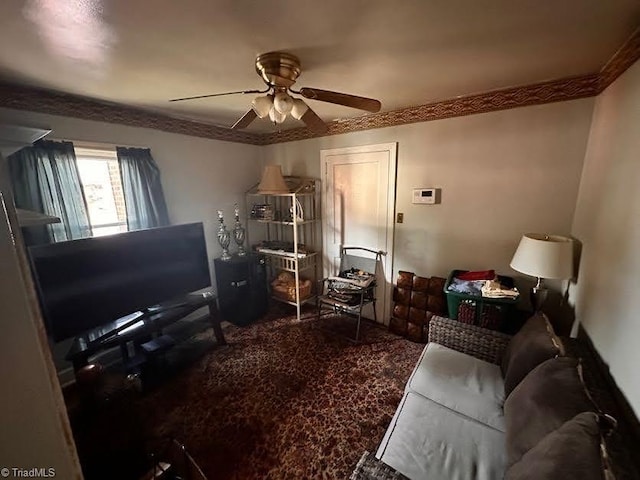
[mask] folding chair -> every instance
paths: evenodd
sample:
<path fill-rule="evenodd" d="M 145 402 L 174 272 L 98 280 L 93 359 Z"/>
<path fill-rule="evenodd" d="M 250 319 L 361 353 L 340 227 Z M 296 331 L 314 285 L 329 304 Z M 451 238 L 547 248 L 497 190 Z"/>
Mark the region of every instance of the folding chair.
<path fill-rule="evenodd" d="M 355 338 L 350 340 L 359 342 L 360 327 L 363 307 L 369 304 L 373 305 L 374 319 L 377 323 L 375 290 L 377 285 L 377 273 L 382 257 L 386 252 L 373 250 L 362 247 L 342 247 L 340 251 L 340 266 L 338 276 L 328 277 L 322 280 L 318 290 L 319 294 L 317 298 L 318 318 L 327 313 L 344 313 L 356 316 L 357 322 Z"/>

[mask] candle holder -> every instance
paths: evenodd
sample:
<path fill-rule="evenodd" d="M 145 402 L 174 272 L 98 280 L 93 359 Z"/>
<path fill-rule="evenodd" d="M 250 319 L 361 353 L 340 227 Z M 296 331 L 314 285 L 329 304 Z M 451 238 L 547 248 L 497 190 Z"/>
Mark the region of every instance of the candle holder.
<path fill-rule="evenodd" d="M 244 244 L 246 233 L 245 229 L 240 222 L 239 215 L 239 208 L 236 202 L 234 211 L 235 215 L 235 223 L 233 231 L 234 240 L 238 246 L 238 256 L 245 256 L 246 252 Z"/>
<path fill-rule="evenodd" d="M 222 248 L 221 260 L 227 261 L 232 258 L 230 254 L 228 249 L 230 242 L 231 237 L 229 232 L 224 224 L 223 212 L 221 210 L 217 210 L 218 216 L 219 226 L 217 232 L 217 238 L 219 243 Z"/>

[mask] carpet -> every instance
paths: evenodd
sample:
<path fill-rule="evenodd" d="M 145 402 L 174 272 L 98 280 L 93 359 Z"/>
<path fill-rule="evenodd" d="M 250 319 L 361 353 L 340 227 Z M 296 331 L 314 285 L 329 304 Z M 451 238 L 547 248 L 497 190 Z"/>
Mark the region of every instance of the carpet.
<path fill-rule="evenodd" d="M 183 443 L 209 479 L 348 479 L 364 451 L 374 451 L 382 437 L 401 398 L 404 386 L 424 346 L 401 338 L 372 323 L 363 321 L 361 343 L 353 344 L 337 333 L 353 335 L 355 326 L 354 319 L 333 315 L 317 320 L 311 310 L 300 320 L 289 314 L 283 318 L 265 319 L 243 328 L 225 324 L 224 331 L 229 345 L 214 348 L 179 374 L 166 381 L 140 399 L 145 429 L 155 439 L 172 437 Z M 200 335 L 213 336 L 210 329 Z"/>

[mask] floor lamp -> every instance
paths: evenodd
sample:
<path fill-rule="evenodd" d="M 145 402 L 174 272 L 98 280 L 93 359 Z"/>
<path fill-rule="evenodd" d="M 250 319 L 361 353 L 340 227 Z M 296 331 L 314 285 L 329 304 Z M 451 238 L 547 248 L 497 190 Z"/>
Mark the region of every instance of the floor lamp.
<path fill-rule="evenodd" d="M 537 278 L 537 283 L 530 293 L 531 303 L 535 312 L 540 311 L 547 297 L 548 292 L 544 285 L 544 279 L 568 279 L 573 277 L 573 240 L 563 236 L 528 233 L 522 237 L 510 265 L 514 270 Z"/>

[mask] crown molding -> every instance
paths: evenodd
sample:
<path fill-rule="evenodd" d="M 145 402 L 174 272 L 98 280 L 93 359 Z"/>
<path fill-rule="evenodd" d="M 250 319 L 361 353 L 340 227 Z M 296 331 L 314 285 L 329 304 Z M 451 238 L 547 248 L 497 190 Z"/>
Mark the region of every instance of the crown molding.
<path fill-rule="evenodd" d="M 627 40 L 609 60 L 604 66 L 599 73 L 600 79 L 599 93 L 603 91 L 633 64 L 640 59 L 640 26 Z"/>
<path fill-rule="evenodd" d="M 328 123 L 328 132 L 323 135 L 314 134 L 305 128 L 293 129 L 262 135 L 263 145 L 301 140 L 314 137 L 335 135 L 365 130 L 429 121 L 521 107 L 576 99 L 598 95 L 599 75 L 588 75 L 518 87 L 507 88 L 479 94 L 459 97 L 443 101 L 350 119 Z"/>
<path fill-rule="evenodd" d="M 0 107 L 44 113 L 110 123 L 161 130 L 168 132 L 232 142 L 258 145 L 261 144 L 259 135 L 194 121 L 170 117 L 170 116 L 146 111 L 142 109 L 93 100 L 88 98 L 74 95 L 5 83 L 0 83 Z"/>
<path fill-rule="evenodd" d="M 204 138 L 254 145 L 266 145 L 348 133 L 360 131 L 449 118 L 582 98 L 598 95 L 640 58 L 640 28 L 638 28 L 617 51 L 598 73 L 579 76 L 522 86 L 513 87 L 453 98 L 428 104 L 337 121 L 329 122 L 327 134 L 316 134 L 304 127 L 265 134 L 247 132 L 174 117 L 137 108 L 99 101 L 79 96 L 0 82 L 0 107 L 24 110 L 152 129 Z"/>

